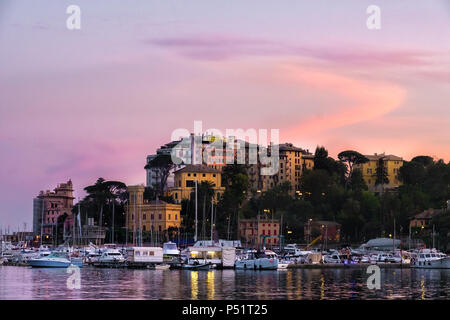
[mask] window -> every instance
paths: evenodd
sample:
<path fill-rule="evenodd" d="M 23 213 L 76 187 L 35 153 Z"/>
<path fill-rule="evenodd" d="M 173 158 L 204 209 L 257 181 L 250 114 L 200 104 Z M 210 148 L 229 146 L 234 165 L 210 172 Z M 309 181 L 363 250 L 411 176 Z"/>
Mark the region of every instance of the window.
<path fill-rule="evenodd" d="M 158 228 L 158 229 L 161 233 L 162 230 L 161 225 L 159 225 Z"/>
<path fill-rule="evenodd" d="M 275 229 L 273 233 L 275 235 L 277 235 L 277 230 Z"/>
<path fill-rule="evenodd" d="M 159 214 L 159 220 L 162 220 L 162 214 Z"/>
<path fill-rule="evenodd" d="M 264 236 L 265 234 L 265 230 L 263 228 L 262 233 Z"/>
<path fill-rule="evenodd" d="M 202 177 L 206 177 L 206 173 L 205 175 L 203 172 Z"/>
<path fill-rule="evenodd" d="M 175 214 L 175 220 L 177 220 L 177 214 Z"/>
<path fill-rule="evenodd" d="M 192 175 L 190 173 L 186 174 L 190 177 Z"/>
<path fill-rule="evenodd" d="M 171 220 L 171 214 L 168 214 L 168 220 Z"/>
<path fill-rule="evenodd" d="M 195 187 L 195 182 L 192 180 L 186 180 L 186 187 Z"/>
<path fill-rule="evenodd" d="M 146 214 L 144 212 L 143 216 L 143 220 L 146 220 Z"/>
<path fill-rule="evenodd" d="M 194 173 L 193 176 L 196 177 L 196 173 Z"/>
<path fill-rule="evenodd" d="M 151 220 L 154 220 L 154 214 L 151 214 Z"/>
<path fill-rule="evenodd" d="M 216 177 L 216 174 L 213 174 L 213 177 Z"/>
<path fill-rule="evenodd" d="M 271 232 L 269 228 L 268 231 L 268 235 L 271 235 Z"/>
<path fill-rule="evenodd" d="M 146 226 L 144 225 L 143 227 L 143 231 L 146 231 Z"/>

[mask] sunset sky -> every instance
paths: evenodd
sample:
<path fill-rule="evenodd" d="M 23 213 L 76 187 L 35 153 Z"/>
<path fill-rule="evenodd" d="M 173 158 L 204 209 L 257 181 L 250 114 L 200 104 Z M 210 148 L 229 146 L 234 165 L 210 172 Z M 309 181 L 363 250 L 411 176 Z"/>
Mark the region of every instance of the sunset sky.
<path fill-rule="evenodd" d="M 32 200 L 41 190 L 50 189 L 71 178 L 76 189 L 75 197 L 83 197 L 83 186 L 94 183 L 98 177 L 123 181 L 129 184 L 145 183 L 145 158 L 169 140 L 173 129 L 184 128 L 193 131 L 194 120 L 202 120 L 205 128 L 280 129 L 281 140 L 312 151 L 323 144 L 334 158 L 342 150 L 353 149 L 365 154 L 387 152 L 407 159 L 423 153 L 450 162 L 450 1 L 383 1 L 213 0 L 116 1 L 110 0 L 42 0 L 38 1 L 2 0 L 0 4 L 0 227 L 9 227 L 14 231 L 25 222 L 30 231 L 32 220 Z M 66 9 L 71 3 L 81 7 L 81 30 L 68 30 Z M 368 30 L 366 8 L 373 3 L 381 8 L 381 30 Z"/>

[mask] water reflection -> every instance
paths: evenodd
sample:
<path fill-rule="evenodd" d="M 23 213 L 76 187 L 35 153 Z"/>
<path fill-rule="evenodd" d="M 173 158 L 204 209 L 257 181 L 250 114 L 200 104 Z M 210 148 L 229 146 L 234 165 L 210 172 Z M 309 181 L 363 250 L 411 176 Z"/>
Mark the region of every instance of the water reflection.
<path fill-rule="evenodd" d="M 447 299 L 450 295 L 449 270 L 381 269 L 381 290 L 369 290 L 366 285 L 367 276 L 364 269 L 299 269 L 275 271 L 229 270 L 195 271 L 183 270 L 134 270 L 81 268 L 81 290 L 69 290 L 65 284 L 69 276 L 64 269 L 37 269 L 0 266 L 0 299 L 194 299 L 320 299 Z"/>

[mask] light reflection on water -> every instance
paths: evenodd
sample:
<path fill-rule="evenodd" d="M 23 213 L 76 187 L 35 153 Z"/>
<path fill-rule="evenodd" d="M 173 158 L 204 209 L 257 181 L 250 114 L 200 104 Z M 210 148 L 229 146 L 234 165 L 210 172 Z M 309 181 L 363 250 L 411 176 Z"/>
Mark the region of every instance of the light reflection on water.
<path fill-rule="evenodd" d="M 377 299 L 450 299 L 450 270 L 402 269 L 381 269 L 381 290 L 369 290 L 366 285 L 368 276 L 363 269 L 297 269 L 273 271 L 227 270 L 199 271 L 179 270 L 138 270 L 81 268 L 81 290 L 71 290 L 67 288 L 66 281 L 69 276 L 64 269 L 36 269 L 21 267 L 1 266 L 0 271 L 0 299 L 175 299 L 197 299 L 201 300 L 226 299 Z"/>

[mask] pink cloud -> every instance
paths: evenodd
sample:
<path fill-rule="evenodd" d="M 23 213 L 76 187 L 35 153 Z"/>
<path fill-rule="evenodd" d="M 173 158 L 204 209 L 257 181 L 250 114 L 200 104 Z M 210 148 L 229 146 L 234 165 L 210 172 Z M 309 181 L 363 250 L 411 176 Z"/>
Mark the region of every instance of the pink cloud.
<path fill-rule="evenodd" d="M 340 98 L 333 107 L 311 116 L 309 116 L 300 121 L 299 125 L 292 127 L 285 132 L 286 137 L 304 135 L 310 136 L 324 131 L 357 123 L 377 118 L 390 112 L 399 107 L 405 99 L 406 91 L 397 85 L 386 83 L 380 81 L 366 82 L 337 74 L 303 68 L 299 66 L 295 66 L 289 65 L 284 67 L 283 72 L 278 76 L 289 80 L 304 89 L 313 90 L 321 94 L 332 95 Z M 314 105 L 308 107 L 314 110 Z"/>
<path fill-rule="evenodd" d="M 219 34 L 202 34 L 198 35 L 149 40 L 145 42 L 154 45 L 172 50 L 179 54 L 190 58 L 202 60 L 222 60 L 245 56 L 289 56 L 308 57 L 347 65 L 376 66 L 406 65 L 408 66 L 427 65 L 431 64 L 430 59 L 435 53 L 425 50 L 403 49 L 399 48 L 395 49 L 386 49 L 382 50 L 356 44 L 351 46 L 305 46 L 279 41 L 271 41 L 262 39 Z"/>

